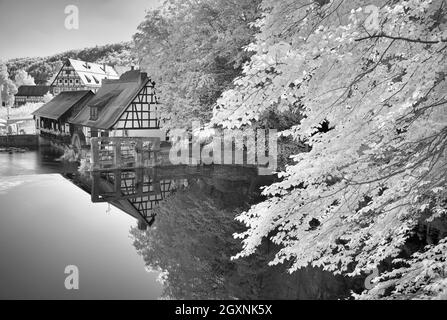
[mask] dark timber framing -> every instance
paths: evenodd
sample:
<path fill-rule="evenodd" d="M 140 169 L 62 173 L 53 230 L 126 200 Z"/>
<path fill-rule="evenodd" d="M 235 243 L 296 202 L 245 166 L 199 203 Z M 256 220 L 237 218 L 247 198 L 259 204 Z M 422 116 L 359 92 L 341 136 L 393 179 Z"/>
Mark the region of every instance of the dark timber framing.
<path fill-rule="evenodd" d="M 149 81 L 138 93 L 131 103 L 124 112 L 118 121 L 117 121 L 115 129 L 160 129 L 160 121 L 158 116 L 157 99 L 155 93 L 153 82 Z"/>

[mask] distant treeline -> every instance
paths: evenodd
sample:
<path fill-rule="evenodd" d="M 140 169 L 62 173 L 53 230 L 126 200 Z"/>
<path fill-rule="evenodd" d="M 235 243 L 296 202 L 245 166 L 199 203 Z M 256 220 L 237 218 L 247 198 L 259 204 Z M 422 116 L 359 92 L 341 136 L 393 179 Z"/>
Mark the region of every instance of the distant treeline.
<path fill-rule="evenodd" d="M 123 42 L 121 43 L 112 44 L 101 46 L 97 46 L 90 48 L 86 48 L 78 50 L 72 50 L 46 57 L 32 57 L 12 59 L 6 62 L 10 78 L 14 79 L 15 75 L 18 70 L 24 70 L 34 78 L 36 85 L 43 85 L 51 83 L 52 78 L 61 67 L 63 62 L 66 58 L 70 58 L 82 60 L 90 62 L 106 63 L 112 65 L 128 65 L 135 62 L 132 52 L 132 42 Z"/>

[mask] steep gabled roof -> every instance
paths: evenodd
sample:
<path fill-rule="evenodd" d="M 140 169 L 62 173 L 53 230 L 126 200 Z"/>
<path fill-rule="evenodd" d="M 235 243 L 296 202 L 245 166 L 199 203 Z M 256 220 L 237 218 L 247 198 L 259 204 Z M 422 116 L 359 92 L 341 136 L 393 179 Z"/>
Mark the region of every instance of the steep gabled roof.
<path fill-rule="evenodd" d="M 70 123 L 106 130 L 111 129 L 134 99 L 138 93 L 150 80 L 146 73 L 142 73 L 138 70 L 131 70 L 121 75 L 120 79 L 114 80 L 104 80 L 102 85 L 96 94 L 94 98 L 89 101 L 77 115 L 69 120 Z M 98 107 L 98 120 L 90 120 L 90 107 Z"/>
<path fill-rule="evenodd" d="M 115 69 L 111 66 L 103 64 L 94 63 L 73 59 L 67 59 L 64 65 L 70 64 L 73 68 L 81 80 L 82 84 L 87 85 L 92 85 L 97 86 L 101 85 L 102 80 L 107 79 L 117 79 L 119 78 L 118 74 Z M 53 80 L 52 86 L 54 82 L 60 72 L 57 75 Z"/>
<path fill-rule="evenodd" d="M 51 119 L 57 120 L 68 111 L 76 104 L 82 100 L 82 103 L 87 103 L 94 95 L 92 91 L 88 90 L 81 91 L 69 91 L 63 92 L 58 95 L 50 101 L 32 113 L 32 115 L 43 117 Z"/>
<path fill-rule="evenodd" d="M 82 82 L 86 85 L 100 85 L 103 79 L 118 79 L 118 75 L 114 68 L 110 66 L 102 64 L 92 63 L 73 59 L 69 59 L 69 62 L 81 79 Z"/>
<path fill-rule="evenodd" d="M 27 85 L 23 85 L 18 88 L 18 93 L 14 96 L 43 96 L 49 92 L 50 88 L 50 86 L 45 86 Z"/>

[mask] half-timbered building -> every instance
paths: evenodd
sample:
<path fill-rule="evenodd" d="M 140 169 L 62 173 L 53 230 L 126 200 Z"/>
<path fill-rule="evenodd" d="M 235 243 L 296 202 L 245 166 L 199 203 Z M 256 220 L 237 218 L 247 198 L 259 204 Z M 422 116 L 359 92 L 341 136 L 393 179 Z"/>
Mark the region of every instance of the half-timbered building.
<path fill-rule="evenodd" d="M 146 73 L 132 69 L 122 74 L 120 78 L 115 80 L 104 79 L 101 87 L 95 95 L 84 107 L 77 115 L 69 120 L 70 123 L 77 126 L 83 139 L 82 143 L 88 144 L 91 137 L 158 137 L 164 142 L 166 135 L 160 128 L 160 124 L 158 104 L 155 92 L 155 83 L 149 79 Z"/>
<path fill-rule="evenodd" d="M 48 86 L 25 85 L 24 85 L 23 85 L 18 88 L 17 94 L 15 94 L 14 103 L 14 107 L 19 107 L 28 103 L 37 103 L 44 102 L 44 96 L 50 92 L 50 87 Z"/>
<path fill-rule="evenodd" d="M 62 67 L 54 79 L 51 85 L 53 94 L 56 95 L 64 91 L 91 90 L 95 92 L 100 88 L 103 80 L 106 79 L 118 79 L 118 74 L 113 67 L 105 64 L 100 64 L 71 59 L 67 59 Z"/>

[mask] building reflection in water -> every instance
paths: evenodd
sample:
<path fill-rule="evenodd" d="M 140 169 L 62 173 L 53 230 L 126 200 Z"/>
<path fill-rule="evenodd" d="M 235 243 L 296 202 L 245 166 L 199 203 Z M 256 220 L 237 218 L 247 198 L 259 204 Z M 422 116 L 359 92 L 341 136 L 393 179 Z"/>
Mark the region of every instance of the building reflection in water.
<path fill-rule="evenodd" d="M 138 228 L 144 230 L 151 226 L 155 220 L 155 214 L 153 210 L 156 206 L 172 192 L 187 185 L 187 179 L 170 177 L 161 178 L 155 175 L 155 169 L 137 169 L 128 171 L 119 170 L 115 170 L 92 173 L 92 189 L 91 194 L 92 198 L 92 202 L 108 202 L 118 207 L 134 217 L 138 220 Z"/>
<path fill-rule="evenodd" d="M 187 299 L 332 299 L 349 297 L 349 286 L 353 287 L 353 281 L 313 268 L 306 268 L 290 274 L 287 271 L 287 264 L 269 267 L 268 262 L 273 260 L 277 247 L 270 241 L 264 240 L 256 253 L 249 257 L 235 260 L 230 259 L 241 250 L 240 240 L 233 237 L 234 233 L 243 231 L 245 227 L 234 219 L 241 212 L 248 209 L 251 204 L 262 200 L 259 187 L 272 183 L 273 178 L 268 176 L 258 176 L 256 169 L 236 166 L 215 166 L 166 166 L 129 170 L 105 170 L 93 172 L 90 176 L 82 176 L 71 177 L 76 184 L 90 193 L 93 202 L 108 202 L 137 219 L 139 225 L 130 231 L 136 249 L 143 258 L 148 269 L 160 271 L 160 278 L 164 285 L 164 298 Z"/>

